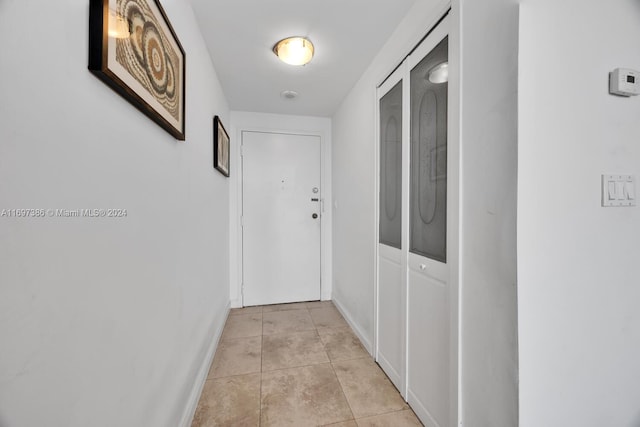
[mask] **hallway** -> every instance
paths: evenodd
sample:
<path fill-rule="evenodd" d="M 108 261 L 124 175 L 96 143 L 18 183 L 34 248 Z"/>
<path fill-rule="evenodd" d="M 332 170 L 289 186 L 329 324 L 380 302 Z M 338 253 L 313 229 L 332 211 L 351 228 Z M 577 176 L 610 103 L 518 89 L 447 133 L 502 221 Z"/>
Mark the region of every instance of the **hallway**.
<path fill-rule="evenodd" d="M 420 422 L 382 371 L 373 361 L 331 301 L 250 307 L 231 310 L 197 408 L 192 427 L 227 426 L 312 426 L 333 425 L 346 427 L 381 426 L 421 426 Z"/>

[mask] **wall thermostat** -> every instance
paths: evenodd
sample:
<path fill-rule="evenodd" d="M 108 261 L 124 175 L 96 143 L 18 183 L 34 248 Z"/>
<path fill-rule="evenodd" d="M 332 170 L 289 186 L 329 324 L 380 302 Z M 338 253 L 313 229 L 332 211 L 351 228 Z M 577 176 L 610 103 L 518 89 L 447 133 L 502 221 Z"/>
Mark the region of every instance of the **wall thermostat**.
<path fill-rule="evenodd" d="M 610 73 L 609 92 L 612 94 L 623 96 L 632 96 L 640 94 L 640 72 L 634 70 L 621 68 L 617 68 Z"/>

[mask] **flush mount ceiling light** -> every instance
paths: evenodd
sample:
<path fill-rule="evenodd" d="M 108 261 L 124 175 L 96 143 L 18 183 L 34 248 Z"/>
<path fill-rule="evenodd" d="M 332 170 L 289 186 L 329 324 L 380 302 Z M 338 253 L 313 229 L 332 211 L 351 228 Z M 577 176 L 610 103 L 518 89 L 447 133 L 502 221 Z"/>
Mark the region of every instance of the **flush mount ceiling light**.
<path fill-rule="evenodd" d="M 314 47 L 311 41 L 303 37 L 290 37 L 279 41 L 273 46 L 273 51 L 281 61 L 291 65 L 304 65 L 310 62 L 314 54 Z"/>
<path fill-rule="evenodd" d="M 439 84 L 448 82 L 448 62 L 444 62 L 437 65 L 431 69 L 428 73 L 428 80 L 432 83 Z"/>

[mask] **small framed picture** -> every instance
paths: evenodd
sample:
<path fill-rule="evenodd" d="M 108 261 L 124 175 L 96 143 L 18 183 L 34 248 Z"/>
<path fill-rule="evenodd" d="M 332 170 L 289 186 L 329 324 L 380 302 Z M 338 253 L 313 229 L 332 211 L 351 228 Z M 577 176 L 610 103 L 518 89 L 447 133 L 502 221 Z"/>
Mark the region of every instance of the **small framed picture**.
<path fill-rule="evenodd" d="M 214 116 L 214 127 L 213 132 L 214 136 L 213 141 L 213 153 L 214 167 L 224 175 L 224 176 L 229 177 L 230 164 L 229 166 L 230 140 L 228 134 L 218 116 Z"/>

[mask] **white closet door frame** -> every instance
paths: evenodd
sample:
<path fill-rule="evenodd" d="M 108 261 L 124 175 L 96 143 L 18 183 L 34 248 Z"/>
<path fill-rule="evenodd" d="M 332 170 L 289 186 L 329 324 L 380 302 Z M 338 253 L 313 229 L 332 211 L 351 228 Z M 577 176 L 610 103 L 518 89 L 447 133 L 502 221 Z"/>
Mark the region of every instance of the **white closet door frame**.
<path fill-rule="evenodd" d="M 406 78 L 409 83 L 411 70 L 423 60 L 445 37 L 449 36 L 449 49 L 448 58 L 449 66 L 447 142 L 447 259 L 446 264 L 431 260 L 412 253 L 408 253 L 407 274 L 421 274 L 425 264 L 430 279 L 446 277 L 446 284 L 448 320 L 448 337 L 449 368 L 448 407 L 448 425 L 457 425 L 459 398 L 458 390 L 459 372 L 459 355 L 458 351 L 459 333 L 458 327 L 459 303 L 458 293 L 459 243 L 459 177 L 461 160 L 459 146 L 460 105 L 459 100 L 460 87 L 459 64 L 460 57 L 456 39 L 453 35 L 451 11 L 411 54 L 406 61 Z M 411 391 L 411 385 L 409 379 L 411 366 L 409 359 L 411 350 L 407 349 L 407 400 L 418 415 L 427 425 L 445 427 L 445 425 L 439 425 Z M 411 299 L 409 277 L 407 283 L 407 299 Z M 411 316 L 409 304 L 407 308 L 408 324 Z M 406 209 L 410 209 L 408 199 Z M 410 333 L 408 325 L 406 332 Z"/>
<path fill-rule="evenodd" d="M 376 103 L 376 193 L 377 197 L 376 212 L 376 256 L 377 266 L 376 270 L 375 341 L 375 359 L 398 389 L 402 396 L 406 398 L 406 368 L 407 364 L 406 343 L 407 318 L 406 314 L 407 282 L 407 269 L 408 225 L 409 212 L 406 205 L 409 194 L 409 175 L 403 170 L 409 159 L 409 135 L 408 131 L 410 116 L 404 112 L 408 111 L 409 86 L 406 78 L 407 72 L 406 61 L 391 74 L 377 90 Z M 380 170 L 381 162 L 380 153 L 381 145 L 380 124 L 381 120 L 380 101 L 398 82 L 402 82 L 402 164 L 403 168 L 401 184 L 401 207 L 401 249 L 394 248 L 380 243 L 379 223 L 380 219 Z M 400 271 L 397 278 L 401 296 L 402 306 L 398 314 L 402 347 L 399 352 L 400 366 L 393 366 L 392 362 L 385 357 L 385 351 L 381 347 L 381 334 L 384 334 L 384 325 L 380 325 L 381 309 L 380 293 L 384 291 L 380 282 L 381 270 L 385 269 L 383 263 L 396 263 Z"/>
<path fill-rule="evenodd" d="M 408 388 L 408 355 L 407 347 L 409 292 L 408 293 L 410 265 L 415 254 L 409 254 L 410 188 L 410 133 L 411 123 L 410 72 L 444 37 L 449 36 L 449 54 L 448 119 L 447 129 L 448 139 L 447 170 L 447 263 L 439 266 L 435 264 L 431 267 L 448 276 L 449 320 L 449 352 L 450 356 L 449 379 L 449 425 L 456 425 L 461 418 L 459 410 L 461 406 L 460 386 L 459 319 L 460 247 L 459 242 L 460 228 L 460 173 L 462 162 L 460 147 L 460 127 L 461 119 L 460 96 L 461 86 L 458 11 L 444 9 L 441 19 L 435 19 L 432 31 L 379 87 L 375 94 L 375 140 L 376 144 L 375 157 L 376 209 L 375 251 L 376 255 L 375 313 L 374 355 L 379 364 L 385 368 L 379 359 L 379 350 L 380 314 L 379 280 L 381 248 L 379 231 L 380 217 L 380 100 L 398 81 L 403 80 L 403 127 L 402 230 L 401 261 L 403 266 L 402 281 L 403 296 L 406 300 L 404 326 L 404 377 L 399 388 L 403 397 L 411 403 Z M 431 425 L 435 425 L 427 414 L 413 402 L 421 419 Z M 383 248 L 383 256 L 388 256 L 388 248 Z"/>

